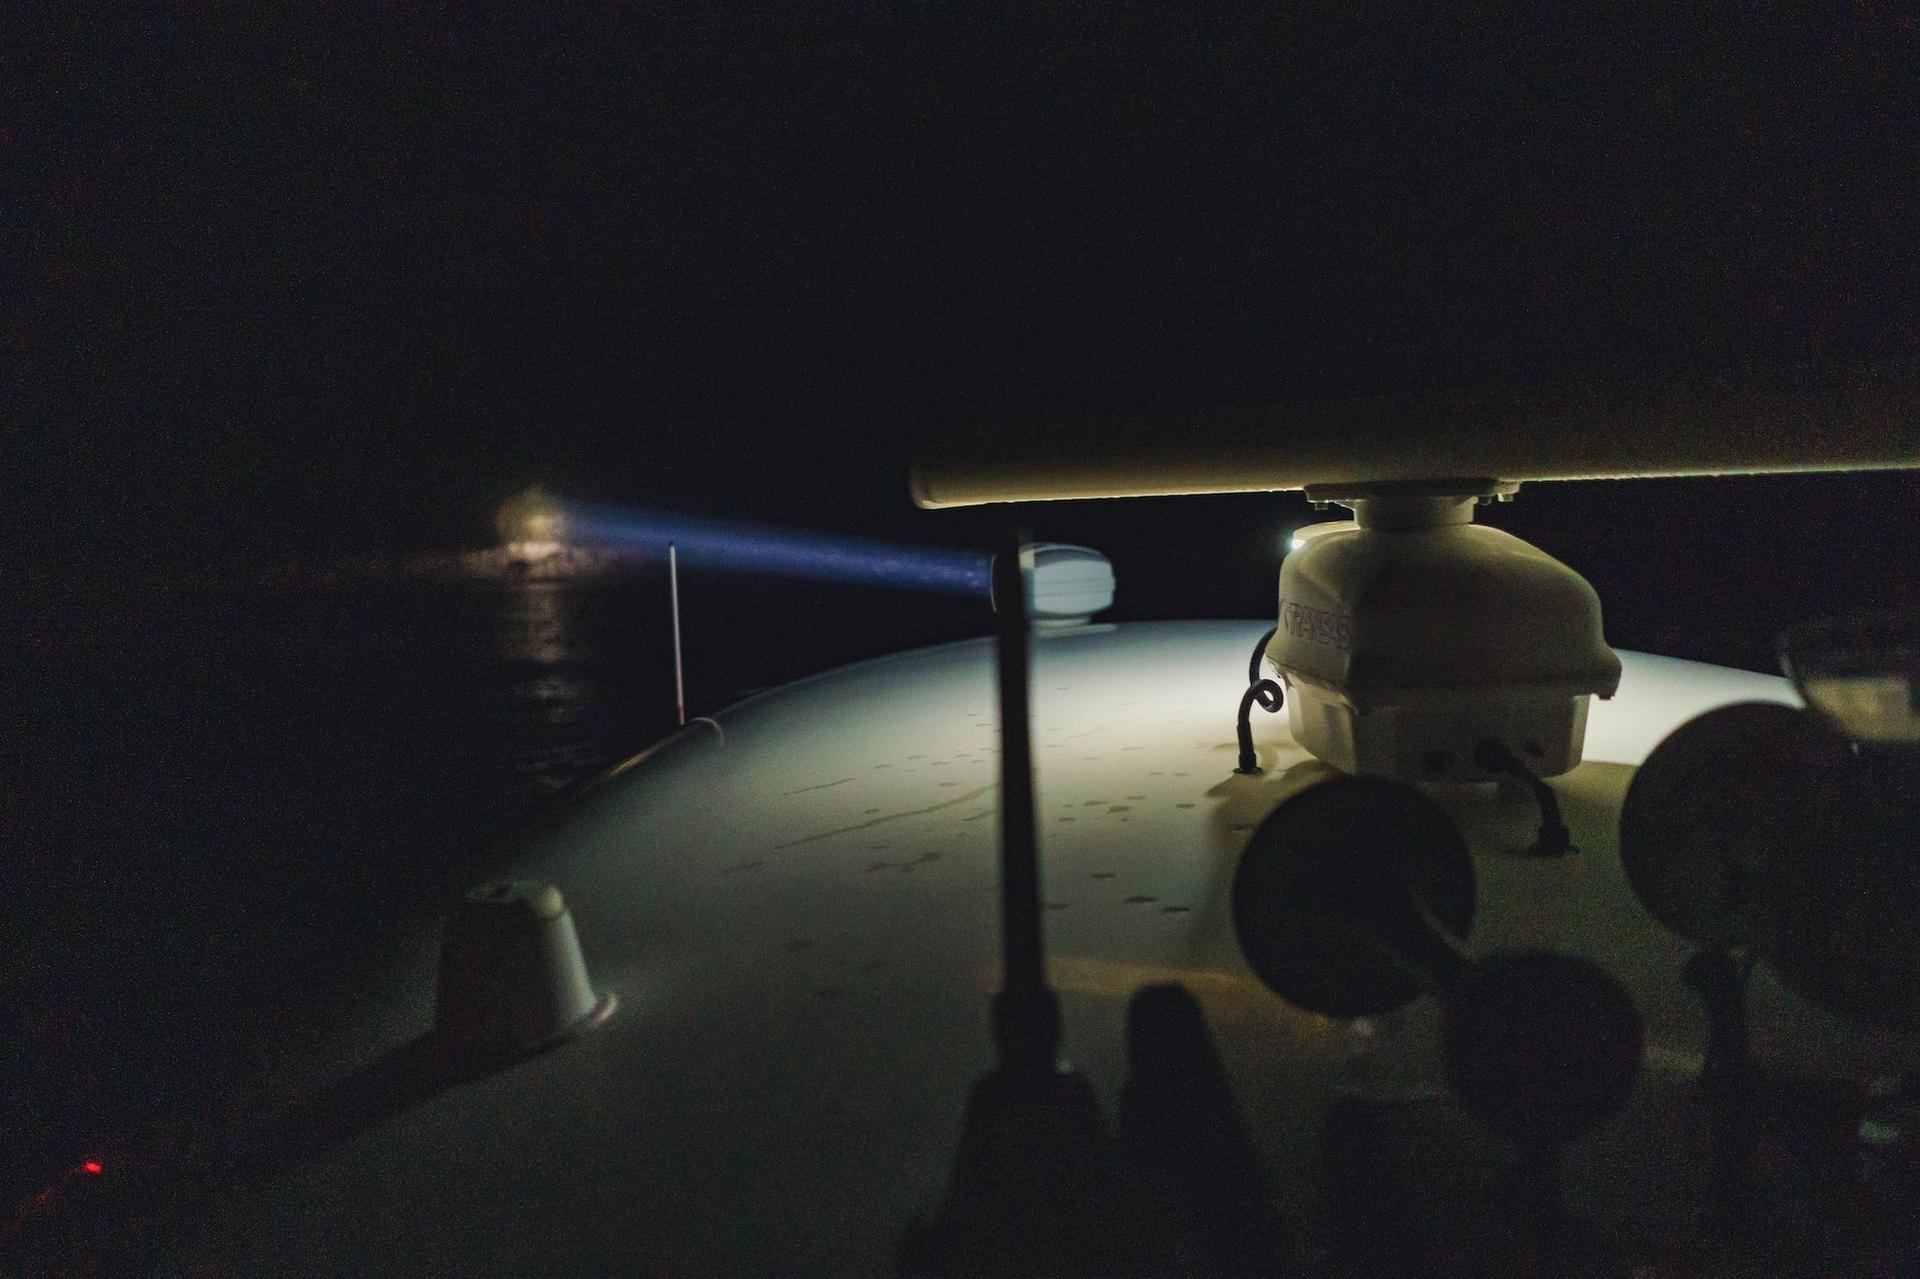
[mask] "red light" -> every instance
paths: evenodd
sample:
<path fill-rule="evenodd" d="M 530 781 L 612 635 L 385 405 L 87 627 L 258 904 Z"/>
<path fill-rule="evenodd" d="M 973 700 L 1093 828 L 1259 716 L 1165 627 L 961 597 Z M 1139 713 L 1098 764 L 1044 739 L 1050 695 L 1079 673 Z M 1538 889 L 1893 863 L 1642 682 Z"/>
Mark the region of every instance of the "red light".
<path fill-rule="evenodd" d="M 81 1171 L 88 1174 L 98 1174 L 102 1172 L 102 1166 L 98 1161 L 92 1160 L 86 1160 L 80 1167 Z"/>

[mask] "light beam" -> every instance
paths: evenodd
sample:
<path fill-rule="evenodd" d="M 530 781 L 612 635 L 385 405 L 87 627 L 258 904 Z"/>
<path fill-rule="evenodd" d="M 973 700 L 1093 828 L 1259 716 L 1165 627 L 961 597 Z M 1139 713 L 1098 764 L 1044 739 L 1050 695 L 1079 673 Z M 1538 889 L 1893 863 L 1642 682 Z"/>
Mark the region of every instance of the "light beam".
<path fill-rule="evenodd" d="M 560 504 L 559 538 L 567 545 L 585 547 L 616 555 L 664 556 L 670 542 L 682 561 L 707 567 L 764 573 L 779 576 L 951 594 L 987 595 L 990 557 L 974 552 L 902 546 L 864 539 L 827 536 L 772 526 L 570 502 Z"/>

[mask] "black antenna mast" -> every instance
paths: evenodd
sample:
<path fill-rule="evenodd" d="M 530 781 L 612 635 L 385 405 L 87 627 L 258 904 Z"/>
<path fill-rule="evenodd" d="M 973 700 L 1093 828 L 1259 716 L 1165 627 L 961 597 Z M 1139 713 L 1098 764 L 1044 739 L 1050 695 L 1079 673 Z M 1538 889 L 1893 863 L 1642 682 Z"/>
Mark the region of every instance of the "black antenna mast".
<path fill-rule="evenodd" d="M 1028 589 L 1034 556 L 1023 532 L 1015 531 L 993 562 L 993 597 L 997 615 L 998 694 L 1001 741 L 1001 835 L 1003 982 L 994 1004 L 994 1028 L 1001 1068 L 1006 1071 L 1057 1072 L 1060 1019 L 1057 997 L 1046 981 L 1031 753 Z"/>

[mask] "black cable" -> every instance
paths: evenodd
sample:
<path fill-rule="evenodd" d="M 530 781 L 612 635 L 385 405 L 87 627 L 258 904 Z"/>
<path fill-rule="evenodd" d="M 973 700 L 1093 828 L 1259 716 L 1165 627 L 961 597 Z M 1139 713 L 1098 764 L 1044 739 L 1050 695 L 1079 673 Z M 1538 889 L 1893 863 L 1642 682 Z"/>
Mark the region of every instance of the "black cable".
<path fill-rule="evenodd" d="M 1263 679 L 1249 686 L 1240 703 L 1236 727 L 1239 749 L 1238 763 L 1235 772 L 1242 774 L 1257 774 L 1261 772 L 1253 744 L 1250 720 L 1251 707 L 1257 700 L 1266 711 L 1275 712 L 1284 704 L 1284 694 L 1280 685 L 1271 680 Z"/>
<path fill-rule="evenodd" d="M 1251 685 L 1260 683 L 1263 679 L 1262 662 L 1269 644 L 1277 634 L 1279 628 L 1277 624 L 1265 632 L 1258 641 L 1250 658 L 1248 672 L 1248 683 Z"/>
<path fill-rule="evenodd" d="M 1277 624 L 1265 632 L 1255 646 L 1249 664 L 1248 687 L 1240 702 L 1236 724 L 1239 751 L 1236 772 L 1245 775 L 1261 773 L 1252 739 L 1250 717 L 1252 705 L 1257 702 L 1270 714 L 1284 707 L 1284 690 L 1280 684 L 1261 675 L 1261 664 L 1268 645 L 1279 630 Z"/>
<path fill-rule="evenodd" d="M 1540 825 L 1533 856 L 1556 857 L 1575 851 L 1569 832 L 1563 821 L 1557 796 L 1550 786 L 1528 768 L 1502 741 L 1488 737 L 1476 745 L 1474 755 L 1475 764 L 1485 771 L 1512 776 L 1524 783 L 1533 792 L 1540 814 Z"/>

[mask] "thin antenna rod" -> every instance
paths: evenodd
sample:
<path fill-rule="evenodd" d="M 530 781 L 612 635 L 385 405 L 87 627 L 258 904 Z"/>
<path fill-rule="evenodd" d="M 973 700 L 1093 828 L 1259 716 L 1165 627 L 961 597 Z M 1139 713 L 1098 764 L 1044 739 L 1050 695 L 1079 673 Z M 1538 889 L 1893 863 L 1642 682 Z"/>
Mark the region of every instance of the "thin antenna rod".
<path fill-rule="evenodd" d="M 669 573 L 677 724 L 683 728 L 686 723 L 677 565 L 677 547 L 670 541 L 668 551 Z"/>
<path fill-rule="evenodd" d="M 998 682 L 1001 740 L 1001 821 L 1003 984 L 994 1006 L 995 1031 L 1002 1069 L 1052 1072 L 1058 1070 L 1059 1017 L 1057 999 L 1046 982 L 1029 719 L 1029 630 L 1027 588 L 1034 557 L 1023 535 L 1014 533 L 993 563 L 993 593 L 998 623 Z"/>

